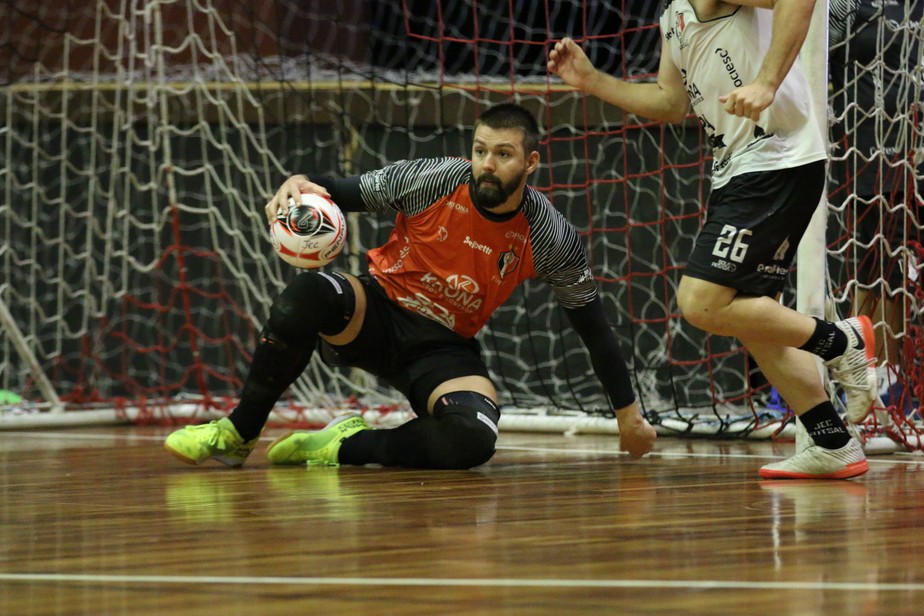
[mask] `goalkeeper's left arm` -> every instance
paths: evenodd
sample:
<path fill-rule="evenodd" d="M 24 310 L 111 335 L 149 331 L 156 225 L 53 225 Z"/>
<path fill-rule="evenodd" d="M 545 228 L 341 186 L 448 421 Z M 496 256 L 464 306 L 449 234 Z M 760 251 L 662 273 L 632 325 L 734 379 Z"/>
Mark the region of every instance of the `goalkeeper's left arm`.
<path fill-rule="evenodd" d="M 622 354 L 615 334 L 606 317 L 602 301 L 598 295 L 593 300 L 581 307 L 572 309 L 564 309 L 568 319 L 581 338 L 590 355 L 591 363 L 609 398 L 619 425 L 620 437 L 620 447 L 634 457 L 640 457 L 650 452 L 653 446 L 656 436 L 655 430 L 642 415 L 630 379 L 628 368 Z"/>

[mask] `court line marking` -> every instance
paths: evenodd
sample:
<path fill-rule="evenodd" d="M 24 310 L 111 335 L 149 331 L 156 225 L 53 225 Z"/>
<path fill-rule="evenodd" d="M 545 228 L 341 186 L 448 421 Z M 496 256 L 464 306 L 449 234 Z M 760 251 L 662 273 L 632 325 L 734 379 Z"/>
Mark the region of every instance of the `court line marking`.
<path fill-rule="evenodd" d="M 755 459 L 781 459 L 785 457 L 777 454 L 753 454 L 718 452 L 662 452 L 654 451 L 646 454 L 645 458 L 651 457 L 672 458 L 732 458 Z M 617 450 L 611 451 L 596 449 L 574 449 L 539 447 L 509 446 L 496 446 L 497 450 L 570 454 L 586 456 L 593 455 L 611 455 L 617 457 L 628 456 L 628 454 Z M 896 459 L 890 455 L 885 455 L 880 458 L 876 456 L 867 456 L 867 462 L 874 464 L 878 463 L 895 464 L 924 464 L 924 458 L 920 457 L 902 456 Z"/>
<path fill-rule="evenodd" d="M 76 574 L 30 573 L 0 573 L 0 581 L 19 582 L 80 582 L 92 584 L 174 584 L 178 585 L 201 584 L 246 585 L 352 586 L 436 587 L 445 586 L 453 587 L 554 588 L 618 588 L 687 589 L 804 590 L 889 591 L 897 592 L 924 591 L 924 583 L 882 583 L 767 581 L 701 580 L 653 580 L 637 579 L 615 580 L 547 579 L 415 578 L 318 577 L 192 576 Z"/>

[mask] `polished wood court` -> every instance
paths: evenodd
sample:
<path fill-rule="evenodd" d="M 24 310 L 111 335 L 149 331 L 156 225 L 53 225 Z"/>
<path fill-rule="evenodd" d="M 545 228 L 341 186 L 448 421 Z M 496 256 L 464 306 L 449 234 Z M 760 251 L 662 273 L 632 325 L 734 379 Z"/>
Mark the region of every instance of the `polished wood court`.
<path fill-rule="evenodd" d="M 183 465 L 161 450 L 165 427 L 111 427 L 0 432 L 0 615 L 78 614 L 259 615 L 267 614 L 486 615 L 654 614 L 895 615 L 924 613 L 924 457 L 895 455 L 871 459 L 871 471 L 859 480 L 815 482 L 759 481 L 758 466 L 791 451 L 792 443 L 696 441 L 660 438 L 654 455 L 637 462 L 616 454 L 616 437 L 502 433 L 496 457 L 486 466 L 467 472 L 426 472 L 372 468 L 269 467 L 260 448 L 244 468 L 235 470 L 213 463 L 197 467 Z"/>

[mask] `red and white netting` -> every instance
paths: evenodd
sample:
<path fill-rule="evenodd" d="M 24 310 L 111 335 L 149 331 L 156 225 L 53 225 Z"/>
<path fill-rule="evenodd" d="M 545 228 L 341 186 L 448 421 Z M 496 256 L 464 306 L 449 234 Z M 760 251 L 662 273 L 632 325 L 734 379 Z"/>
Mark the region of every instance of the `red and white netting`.
<path fill-rule="evenodd" d="M 0 165 L 5 195 L 0 204 L 0 317 L 0 409 L 3 422 L 65 408 L 66 417 L 105 408 L 136 421 L 196 420 L 232 409 L 271 299 L 295 273 L 272 253 L 261 208 L 289 173 L 353 174 L 402 158 L 469 154 L 470 127 L 479 110 L 501 100 L 516 100 L 536 112 L 543 127 L 542 165 L 532 179 L 582 232 L 612 322 L 623 343 L 643 406 L 664 432 L 770 436 L 787 413 L 736 341 L 702 333 L 681 320 L 674 300 L 677 282 L 701 221 L 711 162 L 695 119 L 674 127 L 646 121 L 574 92 L 546 74 L 545 61 L 550 42 L 570 35 L 583 43 L 597 67 L 629 80 L 650 80 L 658 67 L 658 3 L 630 0 L 602 3 L 481 3 L 470 0 L 346 2 L 163 1 L 139 3 L 97 1 L 48 5 L 5 15 Z M 481 334 L 509 426 L 615 430 L 601 415 L 608 404 L 583 349 L 547 288 L 535 283 L 513 296 Z M 361 410 L 378 423 L 401 420 L 406 407 L 398 394 L 361 372 L 329 368 L 316 357 L 273 418 L 291 424 L 313 424 L 347 408 Z M 901 289 L 904 329 L 894 333 L 907 352 L 897 372 L 916 420 L 921 359 L 920 286 Z M 859 247 L 850 231 L 851 206 L 832 210 L 834 299 L 839 312 L 846 313 L 859 285 L 850 281 Z M 384 240 L 391 227 L 387 217 L 349 215 L 350 246 L 331 268 L 362 271 L 365 250 Z M 918 38 L 922 33 L 903 23 L 901 37 Z M 911 255 L 917 245 L 879 247 Z M 920 126 L 908 127 L 920 148 Z"/>

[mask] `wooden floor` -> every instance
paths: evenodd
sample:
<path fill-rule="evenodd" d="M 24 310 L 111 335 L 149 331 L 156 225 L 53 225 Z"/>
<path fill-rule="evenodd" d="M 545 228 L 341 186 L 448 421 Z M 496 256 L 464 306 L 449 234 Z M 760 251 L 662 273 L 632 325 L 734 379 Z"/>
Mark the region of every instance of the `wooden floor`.
<path fill-rule="evenodd" d="M 503 434 L 492 463 L 470 472 L 424 472 L 370 468 L 270 468 L 260 448 L 245 468 L 234 471 L 213 462 L 198 468 L 181 464 L 161 449 L 166 429 L 150 427 L 0 432 L 0 615 L 75 614 L 242 615 L 287 614 L 462 615 L 481 614 L 657 614 L 892 615 L 924 613 L 924 457 L 894 455 L 871 460 L 871 472 L 860 480 L 823 482 L 760 481 L 756 468 L 791 451 L 792 444 L 698 441 L 661 438 L 655 454 L 640 462 L 616 455 L 615 437 Z"/>

